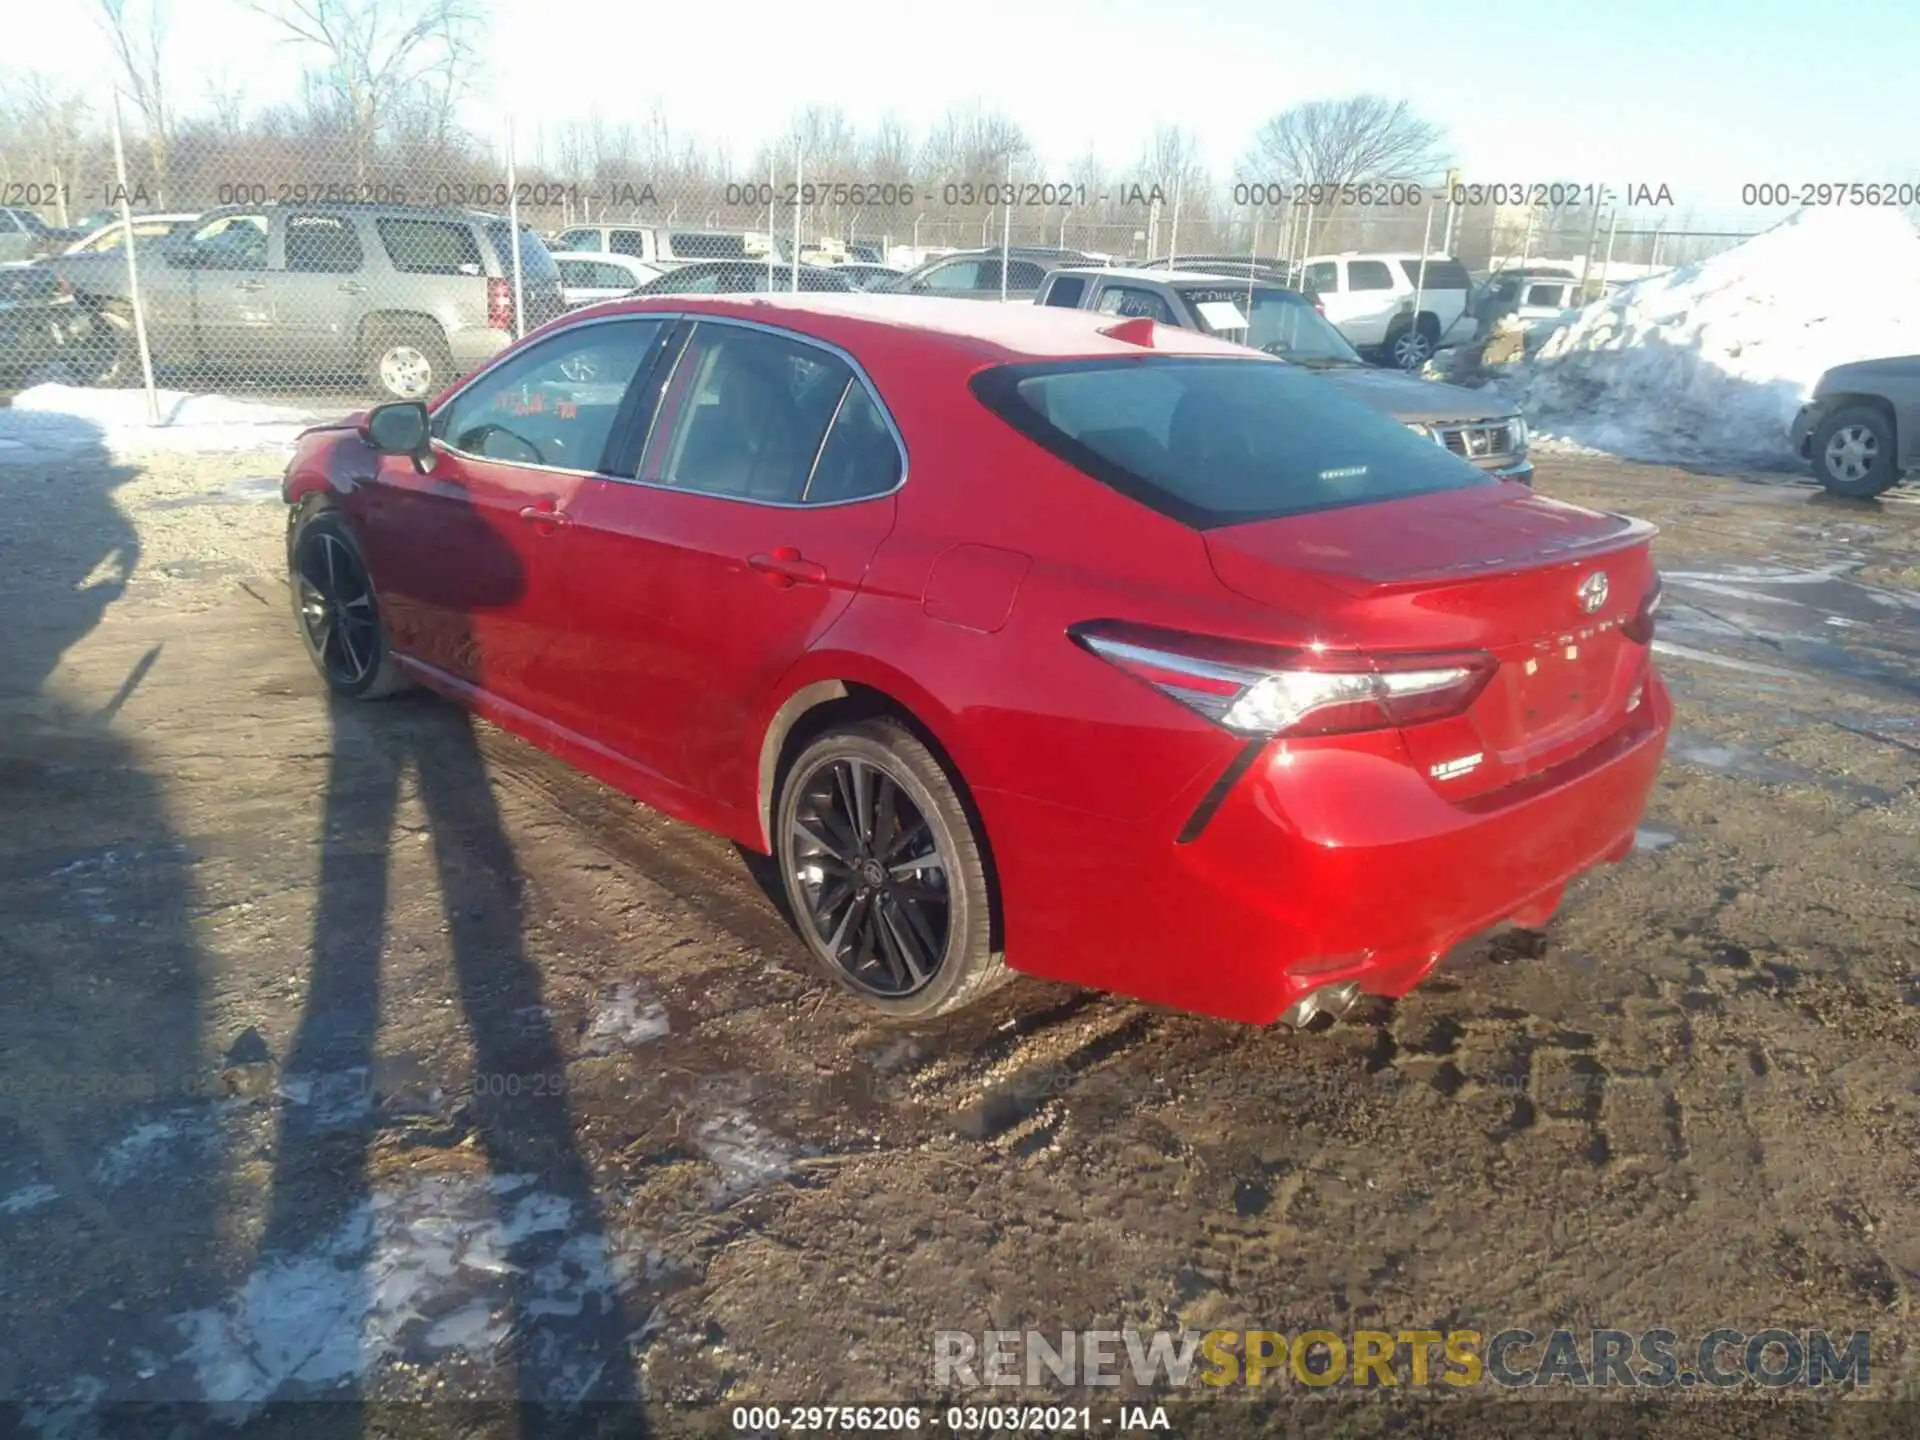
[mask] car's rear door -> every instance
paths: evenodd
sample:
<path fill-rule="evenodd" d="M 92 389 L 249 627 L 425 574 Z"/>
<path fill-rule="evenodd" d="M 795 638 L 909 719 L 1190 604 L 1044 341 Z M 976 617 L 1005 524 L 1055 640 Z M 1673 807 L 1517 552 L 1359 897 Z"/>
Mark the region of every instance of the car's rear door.
<path fill-rule="evenodd" d="M 573 567 L 580 584 L 564 663 L 560 720 L 661 779 L 726 807 L 750 806 L 756 786 L 757 719 L 773 685 L 846 609 L 895 519 L 894 493 L 904 475 L 905 451 L 876 394 L 844 355 L 790 332 L 707 318 L 683 325 L 654 384 L 658 394 L 649 422 L 631 435 L 624 477 L 595 479 L 572 501 Z"/>
<path fill-rule="evenodd" d="M 571 505 L 600 468 L 630 386 L 649 366 L 665 325 L 655 318 L 635 316 L 583 322 L 553 335 L 486 370 L 439 407 L 433 418 L 435 465 L 421 474 L 409 457 L 382 456 L 375 483 L 357 490 L 349 507 L 368 556 L 394 648 L 453 682 L 471 686 L 537 715 L 546 715 L 550 691 L 548 662 L 567 622 Z"/>

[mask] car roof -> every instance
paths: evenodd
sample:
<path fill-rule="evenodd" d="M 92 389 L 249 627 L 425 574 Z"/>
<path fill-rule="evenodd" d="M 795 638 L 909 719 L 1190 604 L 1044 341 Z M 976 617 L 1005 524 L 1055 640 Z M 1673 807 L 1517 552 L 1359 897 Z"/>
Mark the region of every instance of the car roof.
<path fill-rule="evenodd" d="M 574 259 L 619 264 L 624 262 L 649 268 L 655 268 L 650 263 L 620 252 L 561 250 L 549 251 L 553 259 Z"/>
<path fill-rule="evenodd" d="M 913 336 L 929 344 L 1001 363 L 1069 358 L 1136 357 L 1148 353 L 1257 358 L 1243 347 L 1175 327 L 1153 326 L 1151 350 L 1104 332 L 1129 322 L 1111 315 L 1031 304 L 864 292 L 760 292 L 737 295 L 662 295 L 614 301 L 578 313 L 599 316 L 667 310 L 740 319 L 787 328 L 852 349 L 889 337 Z"/>

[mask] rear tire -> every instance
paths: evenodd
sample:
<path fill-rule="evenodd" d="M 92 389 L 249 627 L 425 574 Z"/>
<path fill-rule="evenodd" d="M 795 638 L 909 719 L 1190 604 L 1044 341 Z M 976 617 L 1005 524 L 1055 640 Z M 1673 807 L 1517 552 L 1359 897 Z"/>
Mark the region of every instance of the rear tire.
<path fill-rule="evenodd" d="M 773 817 L 773 849 L 799 936 L 830 979 L 882 1015 L 910 1021 L 946 1014 L 979 1000 L 1011 977 L 992 944 L 994 896 L 973 819 L 943 765 L 903 723 L 882 716 L 826 732 L 806 745 L 785 771 Z"/>
<path fill-rule="evenodd" d="M 376 396 L 381 402 L 430 400 L 453 378 L 453 362 L 443 333 L 431 322 L 411 320 L 376 320 L 368 323 L 365 334 L 364 357 L 365 372 Z"/>
<path fill-rule="evenodd" d="M 371 579 L 357 541 L 339 511 L 326 503 L 309 500 L 295 513 L 288 540 L 289 580 L 296 624 L 311 660 L 332 691 L 343 698 L 362 700 L 381 699 L 410 687 L 390 650 Z"/>
<path fill-rule="evenodd" d="M 93 335 L 68 366 L 75 384 L 104 388 L 130 385 L 137 378 L 139 367 L 136 336 L 131 316 L 112 309 L 94 311 L 92 318 Z"/>
<path fill-rule="evenodd" d="M 1898 482 L 1900 474 L 1895 462 L 1895 433 L 1886 416 L 1871 406 L 1850 406 L 1837 411 L 1817 428 L 1809 448 L 1814 475 L 1830 493 L 1847 498 L 1866 499 L 1879 495 Z"/>

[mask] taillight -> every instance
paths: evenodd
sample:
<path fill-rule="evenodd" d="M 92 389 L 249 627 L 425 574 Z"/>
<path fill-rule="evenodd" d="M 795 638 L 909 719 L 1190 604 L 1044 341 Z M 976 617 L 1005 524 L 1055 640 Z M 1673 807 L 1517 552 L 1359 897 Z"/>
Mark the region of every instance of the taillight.
<path fill-rule="evenodd" d="M 1650 644 L 1654 636 L 1656 614 L 1660 607 L 1664 593 L 1664 582 L 1656 572 L 1640 608 L 1633 618 L 1624 624 L 1621 631 L 1623 636 L 1634 643 Z"/>
<path fill-rule="evenodd" d="M 1494 656 L 1478 651 L 1414 654 L 1339 652 L 1326 649 L 1267 647 L 1157 630 L 1118 622 L 1097 622 L 1075 627 L 1069 634 L 1080 646 L 1235 734 L 1258 737 L 1327 735 L 1413 725 L 1458 714 L 1471 706 L 1498 666 Z"/>
<path fill-rule="evenodd" d="M 488 278 L 487 285 L 488 323 L 490 328 L 512 331 L 514 327 L 514 309 L 511 282 L 505 278 Z"/>

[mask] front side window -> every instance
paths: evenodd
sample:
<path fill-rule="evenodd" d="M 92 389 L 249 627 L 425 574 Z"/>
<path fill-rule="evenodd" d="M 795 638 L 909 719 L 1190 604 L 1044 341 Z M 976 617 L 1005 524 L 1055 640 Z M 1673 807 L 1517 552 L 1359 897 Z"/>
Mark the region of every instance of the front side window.
<path fill-rule="evenodd" d="M 1557 284 L 1541 284 L 1530 287 L 1525 303 L 1529 306 L 1560 308 L 1564 305 L 1565 288 Z"/>
<path fill-rule="evenodd" d="M 561 250 L 581 252 L 599 251 L 603 248 L 599 230 L 588 228 L 568 230 L 562 233 L 555 242 L 557 248 Z"/>
<path fill-rule="evenodd" d="M 1317 312 L 1310 301 L 1296 292 L 1268 287 L 1245 287 L 1222 286 L 1185 288 L 1180 292 L 1199 317 L 1203 329 L 1230 341 L 1262 349 L 1296 363 L 1335 362 L 1354 366 L 1365 363 L 1345 338 Z"/>
<path fill-rule="evenodd" d="M 1079 308 L 1085 293 L 1088 281 L 1085 276 L 1056 275 L 1045 297 L 1045 305 L 1066 308 Z"/>
<path fill-rule="evenodd" d="M 713 495 L 794 504 L 803 499 L 830 424 L 834 422 L 854 376 L 846 364 L 826 351 L 779 335 L 738 326 L 699 324 L 694 327 L 663 393 L 639 474 L 641 481 Z"/>
<path fill-rule="evenodd" d="M 360 269 L 363 261 L 361 244 L 350 220 L 339 216 L 296 213 L 288 217 L 285 244 L 286 270 L 304 273 L 350 273 Z"/>
<path fill-rule="evenodd" d="M 621 254 L 637 259 L 648 259 L 647 232 L 636 230 L 617 230 L 610 233 L 606 248 L 613 253 Z M 596 243 L 589 248 L 601 249 L 596 237 Z"/>
<path fill-rule="evenodd" d="M 969 291 L 988 287 L 982 276 L 983 262 L 969 259 L 949 262 L 936 267 L 919 279 L 914 288 L 937 292 Z M 998 285 L 998 273 L 996 267 L 992 284 Z"/>
<path fill-rule="evenodd" d="M 621 399 L 650 356 L 663 321 L 636 318 L 582 325 L 559 333 L 500 365 L 454 396 L 433 418 L 432 434 L 450 448 L 470 456 L 503 462 L 582 471 L 599 470 Z"/>
<path fill-rule="evenodd" d="M 198 268 L 230 270 L 261 270 L 266 266 L 268 222 L 263 214 L 228 214 L 215 219 L 197 229 L 188 240 L 186 248 L 191 254 L 191 263 Z"/>
<path fill-rule="evenodd" d="M 1183 524 L 1202 529 L 1497 482 L 1394 420 L 1298 367 L 1252 357 L 1235 359 L 1140 358 L 1001 366 L 972 381 L 977 398 L 1014 428 L 1090 477 Z"/>
<path fill-rule="evenodd" d="M 1348 289 L 1352 291 L 1377 291 L 1393 289 L 1392 275 L 1386 263 L 1378 261 L 1356 260 L 1348 262 L 1347 269 Z"/>
<path fill-rule="evenodd" d="M 1306 266 L 1306 284 L 1309 289 L 1321 294 L 1334 293 L 1339 289 L 1337 264 L 1333 262 L 1317 262 Z"/>

